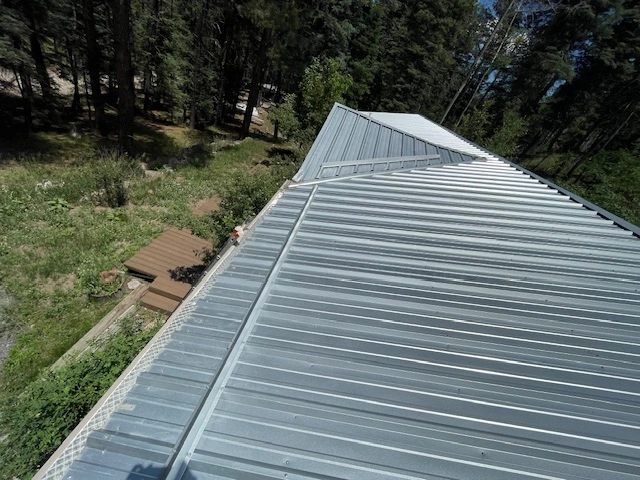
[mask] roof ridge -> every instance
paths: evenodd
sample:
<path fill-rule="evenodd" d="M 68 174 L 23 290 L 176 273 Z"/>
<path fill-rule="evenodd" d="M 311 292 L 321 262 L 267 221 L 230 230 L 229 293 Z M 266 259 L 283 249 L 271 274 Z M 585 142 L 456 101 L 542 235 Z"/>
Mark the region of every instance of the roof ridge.
<path fill-rule="evenodd" d="M 371 161 L 372 166 L 378 163 L 384 163 L 398 161 L 406 163 L 413 161 L 416 163 L 422 159 L 426 161 L 426 165 L 404 167 L 384 170 L 372 171 L 318 178 L 291 183 L 287 188 L 307 186 L 356 178 L 366 178 L 376 176 L 385 176 L 397 173 L 409 172 L 418 170 L 422 171 L 430 168 L 454 165 L 468 164 L 480 160 L 486 160 L 482 158 L 476 158 L 469 160 L 464 160 L 457 162 L 453 162 L 443 161 L 439 155 L 425 155 L 423 156 L 395 157 L 385 158 L 375 158 L 363 160 L 359 160 L 358 163 L 367 164 L 367 160 Z M 351 166 L 351 163 L 345 162 L 345 167 Z M 429 157 L 438 157 L 436 158 L 427 158 Z"/>
<path fill-rule="evenodd" d="M 438 151 L 442 156 L 445 152 L 449 163 L 458 163 L 478 157 L 465 152 L 437 144 L 380 120 L 372 116 L 336 102 L 333 106 L 323 126 L 310 149 L 302 165 L 297 173 L 293 178 L 294 182 L 308 181 L 318 179 L 325 164 L 347 163 L 351 161 L 378 158 L 382 159 L 389 158 L 408 157 L 418 155 L 428 155 Z M 388 129 L 389 133 L 381 132 L 371 141 L 366 142 L 372 123 L 380 128 Z M 366 126 L 357 124 L 359 119 L 367 121 Z M 397 138 L 398 133 L 403 139 Z"/>

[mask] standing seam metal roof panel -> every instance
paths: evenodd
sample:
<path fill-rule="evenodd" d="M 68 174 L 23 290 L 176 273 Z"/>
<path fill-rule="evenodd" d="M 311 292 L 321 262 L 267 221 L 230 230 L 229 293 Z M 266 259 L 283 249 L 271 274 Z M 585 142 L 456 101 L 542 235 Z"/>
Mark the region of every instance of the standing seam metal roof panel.
<path fill-rule="evenodd" d="M 271 279 L 262 304 L 245 332 L 213 402 L 199 423 L 207 426 L 194 438 L 187 470 L 194 478 L 310 478 L 593 479 L 640 479 L 640 352 L 638 315 L 640 268 L 638 239 L 601 218 L 586 230 L 592 239 L 607 238 L 596 247 L 580 235 L 558 228 L 554 242 L 540 222 L 525 226 L 513 223 L 487 228 L 462 208 L 439 228 L 415 200 L 402 211 L 415 215 L 410 221 L 382 215 L 387 198 L 365 206 L 351 216 L 327 202 L 337 190 L 358 204 L 361 183 L 374 198 L 379 180 L 394 186 L 396 202 L 403 202 L 406 179 L 425 186 L 414 195 L 430 191 L 423 171 L 319 183 Z M 524 183 L 522 193 L 537 189 L 549 204 L 571 216 L 594 216 L 543 185 Z M 480 189 L 468 178 L 461 188 L 496 203 L 509 204 L 510 190 Z M 496 168 L 505 176 L 520 179 L 524 176 L 513 168 Z M 472 168 L 500 165 L 492 162 L 474 162 Z M 509 178 L 501 178 L 496 186 L 512 186 Z M 530 208 L 525 200 L 518 208 L 525 214 Z"/>
<path fill-rule="evenodd" d="M 293 179 L 295 181 L 306 181 L 322 178 L 323 164 L 348 163 L 353 161 L 394 157 L 411 157 L 419 155 L 439 154 L 441 163 L 454 163 L 473 160 L 474 155 L 449 149 L 429 142 L 423 138 L 386 124 L 374 117 L 348 108 L 339 104 L 335 104 L 299 171 Z M 387 165 L 387 170 L 393 170 L 392 166 Z"/>
<path fill-rule="evenodd" d="M 371 122 L 363 131 L 361 113 L 352 121 L 363 146 L 351 139 L 337 139 L 338 128 L 353 111 L 336 107 L 323 128 L 325 141 L 316 143 L 304 164 L 316 170 L 300 184 L 290 186 L 247 237 L 238 253 L 188 304 L 168 340 L 102 428 L 94 431 L 64 476 L 69 479 L 316 479 L 323 478 L 500 480 L 505 479 L 640 480 L 640 239 L 606 218 L 511 165 L 448 132 L 461 142 L 451 149 L 426 142 L 426 152 L 414 147 L 437 133 L 404 125 L 413 140 L 396 135 L 402 160 L 387 158 L 370 164 L 383 172 L 362 174 L 358 161 L 338 152 L 365 152 L 373 142 L 393 153 L 391 127 Z M 385 118 L 399 133 L 398 122 L 422 121 L 398 116 Z M 441 159 L 422 157 L 431 147 L 440 151 Z M 455 141 L 443 134 L 438 139 L 453 147 Z"/>

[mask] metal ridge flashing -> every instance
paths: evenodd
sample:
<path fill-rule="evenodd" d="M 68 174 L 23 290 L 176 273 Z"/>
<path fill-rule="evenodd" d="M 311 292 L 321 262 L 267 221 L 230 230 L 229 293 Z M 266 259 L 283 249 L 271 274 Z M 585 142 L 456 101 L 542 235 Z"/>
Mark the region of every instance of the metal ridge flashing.
<path fill-rule="evenodd" d="M 470 160 L 464 160 L 460 162 L 439 162 L 431 163 L 427 166 L 411 167 L 393 170 L 388 170 L 373 172 L 358 173 L 347 175 L 305 180 L 298 183 L 291 183 L 290 188 L 304 187 L 307 186 L 352 179 L 357 178 L 366 178 L 370 177 L 392 175 L 398 173 L 405 173 L 415 171 L 421 171 L 427 169 L 444 167 L 448 166 L 470 164 L 478 160 L 485 161 L 485 157 L 477 157 Z"/>
<path fill-rule="evenodd" d="M 309 167 L 308 161 L 324 140 L 323 138 L 329 125 L 328 119 L 339 110 L 343 110 L 352 114 L 357 115 L 379 125 L 430 145 L 436 148 L 446 150 L 453 153 L 468 157 L 473 155 L 459 150 L 455 148 L 442 145 L 405 131 L 386 122 L 372 116 L 371 113 L 362 112 L 342 104 L 336 102 L 330 111 L 320 131 L 316 137 L 304 160 L 297 173 L 293 176 L 292 181 L 296 183 L 301 183 L 312 179 L 303 180 L 306 173 Z M 331 138 L 332 145 L 336 138 Z M 330 162 L 331 164 L 340 162 Z M 486 151 L 484 148 L 480 150 Z M 381 159 L 387 157 L 380 157 Z"/>
<path fill-rule="evenodd" d="M 477 148 L 486 152 L 496 157 L 507 164 L 526 174 L 540 182 L 568 197 L 572 200 L 582 205 L 586 208 L 595 212 L 602 217 L 613 222 L 618 226 L 633 233 L 636 236 L 640 238 L 640 227 L 629 222 L 599 206 L 568 190 L 563 188 L 547 179 L 525 168 L 518 164 L 490 151 L 474 142 L 469 140 L 455 132 L 440 124 L 437 124 L 442 128 L 462 140 Z"/>
<path fill-rule="evenodd" d="M 163 478 L 169 480 L 177 480 L 182 479 L 191 458 L 226 385 L 249 336 L 255 325 L 260 309 L 264 303 L 278 274 L 303 219 L 308 211 L 318 187 L 314 187 L 301 210 L 287 239 L 281 248 L 276 259 L 262 285 L 257 298 L 249 310 L 231 343 L 219 370 L 211 382 L 207 393 L 202 400 L 197 409 L 167 466 L 169 470 Z"/>

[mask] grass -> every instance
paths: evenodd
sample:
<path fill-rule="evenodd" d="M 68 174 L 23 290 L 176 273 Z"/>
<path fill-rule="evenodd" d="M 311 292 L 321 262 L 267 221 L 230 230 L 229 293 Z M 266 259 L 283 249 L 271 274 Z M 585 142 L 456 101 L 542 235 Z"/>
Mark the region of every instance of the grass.
<path fill-rule="evenodd" d="M 557 154 L 523 160 L 520 164 L 545 178 L 626 220 L 636 225 L 640 225 L 640 163 L 635 155 L 626 151 L 610 151 L 599 153 L 583 162 L 573 173 L 570 178 L 567 174 L 577 159 L 573 154 Z"/>
<path fill-rule="evenodd" d="M 115 301 L 96 303 L 88 298 L 84 279 L 97 276 L 100 271 L 123 267 L 124 261 L 169 226 L 184 227 L 205 238 L 213 237 L 213 224 L 208 218 L 195 216 L 191 210 L 196 202 L 223 193 L 225 187 L 234 177 L 273 155 L 279 148 L 267 141 L 252 138 L 236 144 L 227 132 L 218 130 L 191 132 L 181 127 L 143 122 L 136 133 L 136 146 L 144 161 L 151 166 L 169 165 L 157 177 L 132 176 L 127 187 L 129 203 L 114 215 L 113 210 L 97 208 L 92 194 L 96 189 L 96 165 L 106 160 L 98 154 L 86 153 L 105 146 L 105 141 L 86 135 L 74 140 L 62 133 L 36 133 L 25 155 L 17 143 L 5 151 L 13 152 L 12 156 L 4 155 L 0 168 L 0 282 L 14 300 L 9 312 L 10 328 L 19 332 L 3 369 L 0 386 L 6 393 L 17 394 L 70 347 L 114 306 Z"/>

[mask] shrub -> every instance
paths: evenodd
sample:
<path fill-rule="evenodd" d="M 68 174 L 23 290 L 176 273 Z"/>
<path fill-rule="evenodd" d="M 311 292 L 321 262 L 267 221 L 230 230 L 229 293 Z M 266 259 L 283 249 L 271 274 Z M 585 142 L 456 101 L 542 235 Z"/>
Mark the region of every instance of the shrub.
<path fill-rule="evenodd" d="M 516 110 L 508 110 L 504 112 L 502 123 L 487 141 L 485 147 L 489 150 L 494 152 L 504 157 L 512 157 L 520 153 L 521 147 L 520 143 L 527 131 L 527 123 Z"/>
<path fill-rule="evenodd" d="M 254 173 L 244 172 L 237 173 L 228 183 L 221 196 L 220 210 L 212 214 L 213 226 L 215 237 L 214 244 L 219 247 L 228 237 L 235 226 L 239 225 L 258 214 L 286 180 L 291 178 L 297 169 L 297 163 L 287 163 L 274 166 L 267 171 Z"/>
<path fill-rule="evenodd" d="M 520 142 L 527 132 L 527 123 L 516 110 L 505 110 L 502 114 L 502 120 L 498 124 L 499 114 L 494 113 L 494 101 L 487 101 L 463 117 L 457 132 L 464 137 L 495 153 L 505 157 L 512 157 L 520 153 L 521 146 Z"/>
<path fill-rule="evenodd" d="M 99 203 L 112 208 L 117 208 L 127 204 L 128 198 L 126 186 L 126 182 L 140 171 L 136 166 L 133 159 L 126 157 L 120 157 L 113 153 L 108 153 L 99 157 L 96 162 L 95 169 L 96 186 L 98 193 L 97 195 Z"/>
<path fill-rule="evenodd" d="M 58 447 L 70 432 L 82 419 L 152 337 L 157 328 L 144 328 L 130 319 L 122 322 L 120 331 L 104 341 L 98 350 L 84 353 L 57 369 L 49 371 L 28 386 L 19 396 L 5 399 L 1 408 L 2 434 L 7 436 L 0 443 L 0 478 L 29 478 Z"/>
<path fill-rule="evenodd" d="M 277 123 L 284 134 L 290 139 L 295 141 L 300 145 L 310 145 L 314 140 L 335 102 L 344 102 L 344 96 L 353 83 L 352 77 L 344 71 L 343 64 L 337 59 L 326 58 L 322 59 L 315 58 L 305 70 L 298 89 L 299 93 L 285 96 L 284 102 L 273 109 L 270 115 L 272 121 Z"/>

